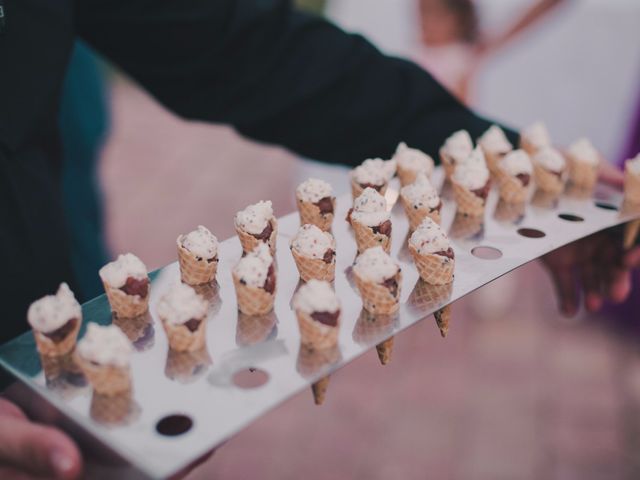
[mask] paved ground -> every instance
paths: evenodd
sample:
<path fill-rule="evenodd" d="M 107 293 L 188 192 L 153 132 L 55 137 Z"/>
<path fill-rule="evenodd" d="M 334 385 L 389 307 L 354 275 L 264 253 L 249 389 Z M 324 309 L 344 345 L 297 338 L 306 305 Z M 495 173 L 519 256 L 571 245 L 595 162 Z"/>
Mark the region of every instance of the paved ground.
<path fill-rule="evenodd" d="M 616 327 L 611 320 L 594 318 L 568 322 L 557 317 L 552 292 L 542 269 L 536 264 L 527 266 L 457 303 L 449 338 L 442 340 L 433 321 L 426 321 L 397 336 L 392 364 L 382 368 L 372 351 L 332 377 L 326 405 L 315 408 L 310 392 L 302 393 L 271 412 L 224 445 L 208 463 L 191 474 L 190 479 L 291 479 L 306 478 L 421 479 L 425 478 L 478 480 L 515 479 L 640 479 L 640 356 L 636 337 Z M 279 215 L 294 208 L 290 193 L 299 173 L 292 157 L 279 149 L 261 147 L 241 142 L 230 130 L 178 121 L 127 84 L 118 83 L 114 91 L 114 129 L 101 169 L 108 203 L 109 239 L 114 252 L 133 250 L 153 268 L 173 260 L 175 236 L 203 220 L 223 239 L 232 234 L 232 215 L 237 209 L 258 198 L 272 198 Z M 505 298 L 505 291 L 520 292 Z M 243 175 L 242 189 L 235 188 Z"/>

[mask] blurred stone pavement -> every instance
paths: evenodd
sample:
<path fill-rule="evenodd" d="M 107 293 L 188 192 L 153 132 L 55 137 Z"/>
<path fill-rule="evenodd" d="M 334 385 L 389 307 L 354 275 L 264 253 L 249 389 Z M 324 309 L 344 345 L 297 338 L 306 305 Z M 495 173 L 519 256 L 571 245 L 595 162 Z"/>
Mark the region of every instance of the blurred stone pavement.
<path fill-rule="evenodd" d="M 631 335 L 610 319 L 584 316 L 570 321 L 558 317 L 551 285 L 540 265 L 535 263 L 522 268 L 456 303 L 449 337 L 442 339 L 431 317 L 396 337 L 392 363 L 383 367 L 371 351 L 332 376 L 325 406 L 314 407 L 310 391 L 305 391 L 273 410 L 218 449 L 212 458 L 187 478 L 194 479 L 397 479 L 462 479 L 466 480 L 529 479 L 640 479 L 640 356 L 637 332 Z M 293 192 L 299 171 L 294 157 L 281 149 L 242 142 L 229 128 L 186 123 L 174 118 L 127 82 L 117 80 L 113 90 L 113 133 L 102 158 L 101 173 L 107 207 L 109 243 L 114 253 L 133 250 L 153 269 L 174 260 L 176 235 L 203 222 L 222 240 L 233 234 L 233 214 L 247 204 L 262 199 L 272 199 L 278 216 L 294 209 Z"/>

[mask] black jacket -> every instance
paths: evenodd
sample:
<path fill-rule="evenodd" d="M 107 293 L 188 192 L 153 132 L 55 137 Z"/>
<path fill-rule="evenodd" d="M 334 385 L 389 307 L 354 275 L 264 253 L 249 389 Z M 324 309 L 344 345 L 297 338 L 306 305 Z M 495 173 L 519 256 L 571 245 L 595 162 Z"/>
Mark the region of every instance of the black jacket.
<path fill-rule="evenodd" d="M 0 284 L 3 324 L 0 328 L 0 342 L 8 339 L 26 328 L 25 315 L 29 302 L 54 290 L 63 279 L 73 285 L 65 220 L 60 201 L 60 157 L 56 122 L 60 90 L 73 40 L 79 36 L 127 73 L 171 110 L 184 118 L 232 124 L 241 133 L 256 140 L 280 144 L 306 157 L 354 165 L 371 156 L 389 156 L 400 140 L 434 155 L 446 137 L 456 129 L 466 129 L 476 138 L 491 124 L 463 107 L 428 74 L 409 62 L 384 56 L 362 37 L 345 33 L 320 18 L 294 12 L 285 0 L 3 0 L 7 22 L 0 36 Z"/>

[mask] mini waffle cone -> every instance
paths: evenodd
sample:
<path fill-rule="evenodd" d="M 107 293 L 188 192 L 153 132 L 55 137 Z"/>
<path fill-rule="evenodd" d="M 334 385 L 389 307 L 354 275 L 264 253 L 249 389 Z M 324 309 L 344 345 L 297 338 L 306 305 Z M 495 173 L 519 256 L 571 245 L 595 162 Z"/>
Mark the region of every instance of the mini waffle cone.
<path fill-rule="evenodd" d="M 112 312 L 118 317 L 125 318 L 137 317 L 148 311 L 149 293 L 143 298 L 137 295 L 129 295 L 120 289 L 111 286 L 105 282 L 103 282 L 104 288 L 111 307 Z"/>
<path fill-rule="evenodd" d="M 102 395 L 109 396 L 113 396 L 131 389 L 131 378 L 129 368 L 124 368 L 108 365 L 95 365 L 91 362 L 85 360 L 80 356 L 76 354 L 76 361 L 82 370 L 85 376 L 92 386 L 95 391 Z"/>
<path fill-rule="evenodd" d="M 38 351 L 43 356 L 59 356 L 66 355 L 74 349 L 81 324 L 81 319 L 77 319 L 76 324 L 72 330 L 68 333 L 64 339 L 57 343 L 42 333 L 34 329 L 33 334 Z"/>
<path fill-rule="evenodd" d="M 640 175 L 635 174 L 625 165 L 624 182 L 624 197 L 625 201 L 631 204 L 640 204 Z"/>
<path fill-rule="evenodd" d="M 320 208 L 315 203 L 304 201 L 298 198 L 297 204 L 300 217 L 300 225 L 311 224 L 315 225 L 323 231 L 329 231 L 331 230 L 334 217 L 334 213 L 327 213 L 325 214 L 321 213 Z M 335 213 L 336 201 L 335 197 L 332 197 L 333 209 Z"/>
<path fill-rule="evenodd" d="M 535 162 L 534 163 L 534 176 L 536 184 L 539 189 L 549 193 L 558 194 L 564 190 L 564 183 L 563 179 L 552 173 L 547 170 Z"/>
<path fill-rule="evenodd" d="M 430 217 L 436 224 L 441 224 L 441 218 L 440 211 L 431 209 L 427 207 L 417 208 L 419 209 L 413 208 L 412 204 L 402 195 L 400 195 L 402 205 L 409 222 L 411 231 L 414 231 L 426 217 Z"/>
<path fill-rule="evenodd" d="M 525 202 L 513 203 L 507 202 L 503 199 L 501 199 L 496 206 L 496 209 L 494 213 L 494 218 L 499 221 L 503 222 L 507 222 L 516 223 L 524 216 L 525 212 Z"/>
<path fill-rule="evenodd" d="M 457 204 L 457 211 L 466 215 L 479 217 L 484 215 L 484 209 L 486 200 L 478 196 L 470 190 L 464 187 L 454 180 L 452 180 L 452 184 L 455 200 Z"/>
<path fill-rule="evenodd" d="M 455 170 L 455 162 L 449 156 L 445 154 L 443 149 L 441 148 L 439 152 L 441 163 L 444 169 L 446 178 L 449 179 L 451 178 Z"/>
<path fill-rule="evenodd" d="M 422 254 L 418 253 L 415 247 L 410 244 L 409 249 L 420 276 L 424 281 L 432 285 L 442 285 L 450 283 L 453 281 L 454 274 L 455 260 L 450 259 L 446 256 L 433 254 Z"/>
<path fill-rule="evenodd" d="M 312 279 L 323 280 L 329 282 L 333 282 L 335 275 L 335 255 L 331 263 L 326 263 L 323 259 L 317 258 L 312 258 L 301 254 L 293 247 L 291 251 L 300 275 L 301 279 L 306 282 Z"/>
<path fill-rule="evenodd" d="M 448 305 L 437 311 L 433 314 L 441 334 L 442 338 L 446 338 L 449 328 L 450 321 L 451 315 L 451 305 Z"/>
<path fill-rule="evenodd" d="M 197 285 L 206 284 L 211 282 L 215 279 L 218 263 L 217 257 L 211 262 L 205 259 L 198 260 L 197 256 L 185 248 L 178 242 L 177 247 L 181 278 L 184 283 L 191 285 Z"/>
<path fill-rule="evenodd" d="M 185 325 L 174 325 L 164 320 L 162 322 L 165 332 L 166 332 L 171 349 L 180 352 L 193 352 L 204 348 L 206 340 L 205 334 L 206 332 L 206 318 L 200 320 L 200 322 L 197 329 L 192 333 Z"/>
<path fill-rule="evenodd" d="M 256 237 L 236 226 L 235 229 L 241 243 L 242 247 L 244 253 L 248 253 L 254 250 L 256 247 L 262 240 L 257 239 Z M 270 221 L 272 225 L 273 230 L 267 242 L 270 249 L 271 255 L 274 256 L 276 249 L 277 227 L 277 221 L 274 217 Z"/>
<path fill-rule="evenodd" d="M 573 155 L 568 155 L 569 175 L 570 182 L 574 185 L 590 190 L 593 189 L 597 181 L 599 169 L 599 164 L 593 165 L 577 160 Z"/>
<path fill-rule="evenodd" d="M 266 291 L 262 288 L 258 288 L 242 284 L 239 278 L 234 274 L 232 274 L 237 298 L 238 309 L 243 313 L 247 315 L 264 315 L 271 311 L 273 308 L 275 293 L 271 294 Z"/>
<path fill-rule="evenodd" d="M 364 308 L 370 312 L 376 314 L 391 314 L 396 312 L 399 308 L 399 304 L 401 281 L 402 277 L 401 272 L 397 273 L 396 278 L 398 285 L 398 290 L 397 297 L 393 297 L 386 286 L 362 279 L 358 274 L 354 272 L 354 279 L 363 301 Z"/>
<path fill-rule="evenodd" d="M 456 239 L 467 239 L 476 236 L 482 232 L 484 223 L 484 216 L 470 216 L 462 214 L 458 212 L 455 216 L 449 232 L 450 237 Z"/>
<path fill-rule="evenodd" d="M 298 322 L 302 344 L 310 348 L 317 350 L 321 350 L 334 347 L 337 343 L 340 320 L 338 320 L 338 324 L 334 327 L 323 324 L 312 319 L 311 315 L 296 309 L 296 315 Z"/>
<path fill-rule="evenodd" d="M 131 391 L 127 391 L 114 395 L 104 395 L 94 392 L 92 396 L 90 407 L 90 415 L 93 420 L 99 423 L 107 425 L 113 425 L 125 423 L 132 414 L 134 404 Z"/>
<path fill-rule="evenodd" d="M 352 179 L 351 182 L 352 199 L 354 200 L 361 195 L 364 190 L 359 184 Z M 384 196 L 386 192 L 389 183 L 385 183 L 378 191 L 382 196 Z"/>
<path fill-rule="evenodd" d="M 314 403 L 317 405 L 322 405 L 325 400 L 329 382 L 331 376 L 326 376 L 317 381 L 318 382 L 313 383 L 311 387 L 314 398 Z"/>
<path fill-rule="evenodd" d="M 529 192 L 529 188 L 524 186 L 518 178 L 510 175 L 502 168 L 498 167 L 495 171 L 495 174 L 498 181 L 500 194 L 500 198 L 509 203 L 521 203 L 526 201 Z"/>
<path fill-rule="evenodd" d="M 397 315 L 386 315 L 372 314 L 363 308 L 361 311 L 354 328 L 352 336 L 353 340 L 360 344 L 369 345 L 380 343 L 381 340 L 393 333 L 397 322 Z"/>
<path fill-rule="evenodd" d="M 239 312 L 236 329 L 236 344 L 240 346 L 247 346 L 256 344 L 261 342 L 267 340 L 274 328 L 277 322 L 277 318 L 273 312 L 263 315 L 248 315 Z"/>
<path fill-rule="evenodd" d="M 359 253 L 360 253 L 371 247 L 381 246 L 385 252 L 389 253 L 391 248 L 391 237 L 389 237 L 380 233 L 374 233 L 372 228 L 352 219 L 351 224 L 354 230 L 355 237 Z"/>
<path fill-rule="evenodd" d="M 380 361 L 382 365 L 386 365 L 390 362 L 392 354 L 394 342 L 394 337 L 392 337 L 376 345 L 376 350 Z"/>
<path fill-rule="evenodd" d="M 439 307 L 450 299 L 452 291 L 452 283 L 441 285 L 433 285 L 429 284 L 423 280 L 419 279 L 409 297 L 408 301 L 409 305 L 420 311 L 428 310 L 430 311 Z"/>
<path fill-rule="evenodd" d="M 185 384 L 193 381 L 199 377 L 212 362 L 211 358 L 206 348 L 202 348 L 194 351 L 177 351 L 171 348 L 168 351 L 165 367 L 165 375 L 169 378 Z"/>

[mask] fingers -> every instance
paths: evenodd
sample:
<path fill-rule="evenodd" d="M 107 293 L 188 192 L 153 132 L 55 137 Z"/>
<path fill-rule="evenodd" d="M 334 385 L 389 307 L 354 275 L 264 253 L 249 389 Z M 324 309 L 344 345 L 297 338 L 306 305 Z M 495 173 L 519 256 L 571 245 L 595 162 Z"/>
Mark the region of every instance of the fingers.
<path fill-rule="evenodd" d="M 6 416 L 10 416 L 16 418 L 21 418 L 26 419 L 26 417 L 20 408 L 13 403 L 1 397 L 0 398 L 0 417 Z M 0 478 L 5 478 L 3 477 L 0 476 Z"/>
<path fill-rule="evenodd" d="M 79 476 L 81 469 L 81 456 L 75 444 L 63 433 L 53 428 L 33 423 L 24 418 L 9 415 L 0 417 L 0 465 L 4 468 L 11 466 L 20 471 L 46 477 L 60 479 L 74 479 Z"/>
<path fill-rule="evenodd" d="M 568 317 L 572 317 L 577 313 L 578 307 L 578 298 L 575 275 L 572 268 L 552 268 L 551 272 L 557 295 L 559 308 L 562 314 Z"/>
<path fill-rule="evenodd" d="M 595 267 L 590 264 L 588 264 L 583 267 L 581 275 L 582 287 L 584 291 L 584 301 L 586 309 L 591 312 L 595 312 L 602 308 L 603 300 L 601 290 L 601 283 L 598 271 Z"/>
<path fill-rule="evenodd" d="M 630 293 L 632 284 L 630 271 L 625 269 L 616 269 L 611 274 L 607 293 L 610 300 L 614 303 L 621 303 L 625 301 Z"/>
<path fill-rule="evenodd" d="M 625 253 L 623 260 L 623 264 L 628 268 L 632 269 L 640 267 L 640 247 L 636 247 Z"/>
<path fill-rule="evenodd" d="M 35 480 L 43 477 L 37 477 L 29 473 L 24 472 L 12 467 L 0 467 L 0 479 L 23 480 Z"/>

